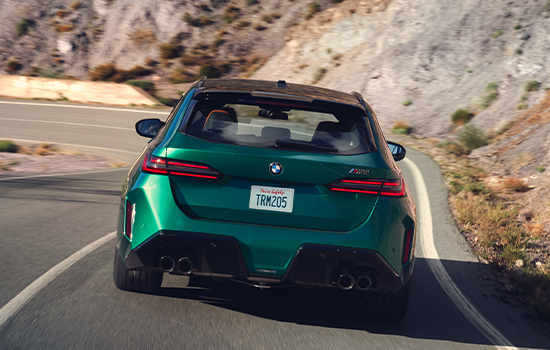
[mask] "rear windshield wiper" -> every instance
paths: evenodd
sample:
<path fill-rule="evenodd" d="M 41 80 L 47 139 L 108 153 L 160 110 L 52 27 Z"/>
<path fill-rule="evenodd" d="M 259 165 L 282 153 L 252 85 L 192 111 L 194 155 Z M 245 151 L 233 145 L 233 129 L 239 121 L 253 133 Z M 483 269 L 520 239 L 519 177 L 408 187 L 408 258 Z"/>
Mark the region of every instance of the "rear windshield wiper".
<path fill-rule="evenodd" d="M 275 142 L 275 146 L 278 148 L 294 149 L 299 150 L 303 150 L 320 151 L 332 153 L 338 153 L 338 149 L 332 147 L 328 147 L 316 145 L 306 141 L 288 140 L 283 140 L 277 139 Z"/>

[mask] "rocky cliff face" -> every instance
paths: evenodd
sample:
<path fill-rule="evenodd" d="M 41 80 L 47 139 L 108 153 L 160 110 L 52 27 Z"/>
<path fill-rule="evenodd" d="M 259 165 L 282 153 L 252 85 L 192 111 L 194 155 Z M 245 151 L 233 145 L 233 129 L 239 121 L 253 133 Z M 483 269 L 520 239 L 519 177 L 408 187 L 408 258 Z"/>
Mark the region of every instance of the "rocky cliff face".
<path fill-rule="evenodd" d="M 98 65 L 110 62 L 123 69 L 128 69 L 136 65 L 144 65 L 147 59 L 160 60 L 159 46 L 165 42 L 177 46 L 176 56 L 193 56 L 197 61 L 194 65 L 200 66 L 202 61 L 227 62 L 240 59 L 245 60 L 255 56 L 269 57 L 284 46 L 284 37 L 289 27 L 301 21 L 311 9 L 306 1 L 228 0 L 59 0 L 2 0 L 0 7 L 0 72 L 19 74 L 34 74 L 56 76 L 68 75 L 81 79 L 88 79 L 88 72 Z M 170 75 L 168 71 L 183 68 L 183 64 L 174 59 L 168 59 L 159 70 L 162 76 Z M 328 8 L 332 3 L 328 0 L 322 0 L 314 11 Z M 21 69 L 12 70 L 6 64 L 11 61 L 15 61 L 22 65 Z M 228 69 L 225 74 L 238 75 L 238 69 Z"/>
<path fill-rule="evenodd" d="M 549 87 L 550 51 L 550 7 L 546 1 L 422 0 L 345 1 L 311 20 L 289 30 L 286 47 L 259 70 L 255 77 L 266 78 L 272 76 L 309 84 L 320 77 L 319 85 L 347 91 L 356 90 L 362 93 L 373 105 L 387 128 L 395 121 L 407 122 L 422 134 L 443 138 L 454 129 L 449 116 L 459 108 L 467 109 L 476 114 L 472 122 L 486 130 L 492 129 L 496 132 L 518 113 L 518 108 L 530 107 L 542 98 L 544 91 L 525 94 L 525 84 L 530 81 L 536 81 L 543 87 Z"/>

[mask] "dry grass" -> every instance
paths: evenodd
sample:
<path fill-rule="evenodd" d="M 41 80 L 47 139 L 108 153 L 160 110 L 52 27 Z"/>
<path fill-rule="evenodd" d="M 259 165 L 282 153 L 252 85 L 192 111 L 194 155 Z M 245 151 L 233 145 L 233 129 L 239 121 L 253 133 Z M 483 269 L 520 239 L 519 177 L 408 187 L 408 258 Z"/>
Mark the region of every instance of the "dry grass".
<path fill-rule="evenodd" d="M 54 147 L 49 144 L 45 143 L 44 143 L 35 148 L 34 152 L 33 150 L 33 154 L 40 156 L 43 156 L 55 154 L 56 150 L 57 151 Z"/>
<path fill-rule="evenodd" d="M 441 150 L 432 147 L 430 142 L 414 140 L 414 148 L 421 149 L 440 164 L 449 187 L 451 208 L 461 230 L 476 253 L 512 281 L 517 293 L 521 296 L 532 313 L 545 321 L 550 321 L 550 276 L 548 256 L 548 246 L 549 240 L 546 236 L 545 228 L 550 220 L 550 211 L 532 213 L 524 208 L 526 195 L 523 191 L 526 185 L 523 180 L 512 178 L 501 179 L 497 176 L 488 176 L 483 169 L 471 165 L 469 159 L 450 154 L 442 155 Z M 527 212 L 530 216 L 520 221 L 521 214 Z M 550 199 L 546 199 L 547 207 L 550 207 Z M 548 198 L 547 192 L 543 192 L 544 198 Z M 523 263 L 516 266 L 517 260 Z M 407 143 L 408 138 L 401 143 Z"/>
<path fill-rule="evenodd" d="M 142 29 L 138 29 L 134 30 L 130 35 L 129 33 L 129 39 L 133 42 L 135 46 L 150 46 L 156 43 L 156 38 L 154 30 L 151 28 L 140 28 Z"/>
<path fill-rule="evenodd" d="M 529 186 L 527 185 L 523 179 L 521 179 L 510 177 L 511 178 L 507 178 L 503 181 L 502 182 L 502 186 L 504 190 L 510 191 L 521 192 L 525 192 L 529 190 Z"/>

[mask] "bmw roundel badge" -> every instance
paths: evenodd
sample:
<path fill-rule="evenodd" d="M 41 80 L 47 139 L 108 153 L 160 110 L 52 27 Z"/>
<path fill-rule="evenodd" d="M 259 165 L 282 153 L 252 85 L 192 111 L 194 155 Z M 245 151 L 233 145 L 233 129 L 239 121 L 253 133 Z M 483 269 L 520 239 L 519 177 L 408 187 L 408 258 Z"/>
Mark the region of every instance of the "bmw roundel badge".
<path fill-rule="evenodd" d="M 283 167 L 280 163 L 276 162 L 272 162 L 269 166 L 269 170 L 271 174 L 276 175 L 280 175 L 283 171 Z"/>

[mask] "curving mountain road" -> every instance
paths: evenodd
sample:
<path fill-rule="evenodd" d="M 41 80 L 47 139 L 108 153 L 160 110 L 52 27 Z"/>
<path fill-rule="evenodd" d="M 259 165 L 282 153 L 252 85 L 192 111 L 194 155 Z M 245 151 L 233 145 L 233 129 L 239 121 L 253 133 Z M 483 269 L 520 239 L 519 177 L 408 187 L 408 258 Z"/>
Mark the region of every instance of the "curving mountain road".
<path fill-rule="evenodd" d="M 114 246 L 113 232 L 116 227 L 120 190 L 129 167 L 73 174 L 0 176 L 0 349 L 312 349 L 550 349 L 550 333 L 527 315 L 508 295 L 497 289 L 487 266 L 479 263 L 456 227 L 447 204 L 447 193 L 438 167 L 429 157 L 410 149 L 407 158 L 400 165 L 416 200 L 419 217 L 419 231 L 413 296 L 408 314 L 400 324 L 366 323 L 355 316 L 352 295 L 338 290 L 291 288 L 285 289 L 259 290 L 237 284 L 210 282 L 200 286 L 187 286 L 184 278 L 169 277 L 165 282 L 159 296 L 125 292 L 116 289 L 112 281 L 112 266 Z M 91 153 L 107 155 L 131 164 L 148 140 L 136 135 L 133 124 L 141 118 L 166 118 L 168 111 L 92 107 L 18 101 L 0 100 L 0 139 L 49 142 Z"/>

